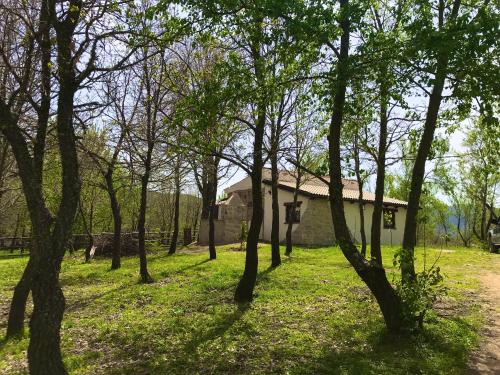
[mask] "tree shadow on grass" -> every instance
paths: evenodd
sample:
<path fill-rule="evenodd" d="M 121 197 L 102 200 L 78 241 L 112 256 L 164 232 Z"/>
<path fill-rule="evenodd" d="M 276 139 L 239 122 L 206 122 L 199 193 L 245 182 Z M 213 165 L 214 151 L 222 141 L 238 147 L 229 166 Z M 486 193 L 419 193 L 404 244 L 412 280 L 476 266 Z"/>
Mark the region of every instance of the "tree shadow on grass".
<path fill-rule="evenodd" d="M 30 254 L 29 252 L 24 252 L 26 253 L 12 254 L 0 254 L 0 261 L 5 260 L 11 260 L 15 259 L 28 258 Z"/>
<path fill-rule="evenodd" d="M 272 272 L 280 268 L 280 266 L 276 266 L 276 267 L 269 266 L 269 267 L 257 273 L 257 277 L 256 284 L 258 284 L 264 282 L 269 281 L 270 275 Z"/>
<path fill-rule="evenodd" d="M 137 285 L 137 284 L 133 283 L 131 284 L 123 284 L 116 288 L 110 289 L 106 291 L 99 293 L 93 294 L 87 297 L 81 298 L 67 304 L 65 311 L 68 312 L 72 312 L 84 309 L 90 305 L 91 303 L 96 301 L 96 300 L 124 290 Z"/>
<path fill-rule="evenodd" d="M 177 269 L 169 271 L 164 271 L 160 272 L 160 274 L 163 278 L 167 278 L 176 275 L 184 273 L 186 271 L 193 269 L 202 265 L 206 263 L 210 262 L 210 259 L 206 259 L 196 263 Z"/>
<path fill-rule="evenodd" d="M 207 287 L 209 292 L 214 293 L 223 293 L 229 290 L 233 289 L 234 292 L 240 280 L 240 275 L 238 275 L 236 281 L 229 284 L 226 284 L 222 286 L 211 286 Z M 269 267 L 257 273 L 256 282 L 256 286 L 260 283 L 269 281 L 271 273 L 280 267 L 275 267 L 269 266 Z M 254 290 L 254 300 L 258 295 L 258 290 L 256 293 Z M 215 302 L 220 303 L 220 299 Z M 232 297 L 230 301 L 233 301 Z"/>
<path fill-rule="evenodd" d="M 189 338 L 176 348 L 157 346 L 152 349 L 147 340 L 137 340 L 123 347 L 115 347 L 114 362 L 118 365 L 110 373 L 117 374 L 196 374 L 201 372 L 206 373 L 222 373 L 217 371 L 208 371 L 209 368 L 227 368 L 228 364 L 222 356 L 217 355 L 227 344 L 223 338 L 245 314 L 250 309 L 250 304 L 233 305 L 233 309 L 213 320 L 208 320 L 205 325 L 189 333 Z M 252 337 L 255 333 L 250 326 L 243 324 L 238 327 L 238 334 Z M 150 353 L 154 352 L 153 356 L 143 356 L 142 353 Z M 209 353 L 209 363 L 206 362 L 207 358 L 203 357 Z M 166 361 L 157 359 L 166 357 Z M 126 361 L 132 357 L 134 361 Z M 170 331 L 164 334 L 169 335 Z M 132 353 L 129 348 L 133 348 Z"/>
<path fill-rule="evenodd" d="M 139 285 L 145 285 L 137 281 L 137 283 L 124 284 L 116 288 L 111 289 L 103 292 L 91 295 L 85 298 L 80 299 L 75 302 L 68 304 L 66 311 L 70 312 L 83 309 L 89 305 L 96 300 L 107 296 L 120 291 Z M 84 277 L 82 278 L 74 277 L 69 283 L 66 279 L 62 283 L 62 287 L 67 286 L 79 284 L 75 280 L 82 282 L 83 280 L 85 285 L 98 284 L 102 281 L 101 280 Z M 210 261 L 207 259 L 188 266 L 182 268 L 172 272 L 168 274 L 167 278 L 174 275 L 182 273 L 187 270 L 192 269 Z"/>
<path fill-rule="evenodd" d="M 468 340 L 459 340 L 448 337 L 441 332 L 437 332 L 431 326 L 420 332 L 406 335 L 392 335 L 387 332 L 384 326 L 380 325 L 369 334 L 365 346 L 355 345 L 346 345 L 341 348 L 331 348 L 335 345 L 323 347 L 323 355 L 318 358 L 312 358 L 309 362 L 300 364 L 291 373 L 302 374 L 416 374 L 430 374 L 459 373 L 466 368 L 469 349 Z M 474 328 L 462 318 L 452 318 L 453 330 L 469 331 Z M 343 330 L 343 335 L 349 335 L 349 330 Z"/>
<path fill-rule="evenodd" d="M 120 358 L 126 359 L 135 356 L 134 361 L 121 363 L 119 368 L 113 369 L 112 373 L 134 374 L 141 373 L 163 373 L 167 374 L 196 373 L 200 371 L 216 373 L 227 373 L 237 365 L 229 363 L 227 359 L 216 354 L 225 352 L 227 344 L 233 342 L 230 337 L 227 342 L 224 338 L 228 331 L 235 330 L 235 335 L 246 337 L 250 342 L 256 333 L 251 324 L 238 324 L 253 304 L 247 303 L 236 304 L 231 301 L 227 303 L 221 302 L 217 292 L 212 299 L 202 301 L 206 306 L 220 305 L 231 306 L 229 312 L 219 315 L 214 319 L 207 319 L 206 324 L 190 332 L 188 339 L 182 343 L 180 347 L 174 348 L 172 353 L 168 356 L 167 361 L 158 361 L 157 358 L 161 358 L 164 351 L 170 352 L 172 348 L 156 347 L 152 349 L 147 341 L 137 340 L 124 347 L 115 347 L 116 351 L 113 355 L 120 364 Z M 267 282 L 272 271 L 277 269 L 276 267 L 269 267 L 257 273 L 257 283 Z M 154 351 L 153 357 L 143 357 L 140 353 L 146 353 Z M 237 283 L 232 284 L 223 289 L 235 288 Z M 210 363 L 205 363 L 206 356 L 210 357 Z M 127 348 L 134 348 L 134 353 L 130 353 Z M 215 349 L 206 349 L 207 344 L 210 348 L 213 344 Z M 168 336 L 171 332 L 165 332 L 162 336 Z M 192 268 L 198 264 L 183 268 Z M 161 330 L 169 330 L 168 326 Z M 208 367 L 214 371 L 207 371 Z"/>

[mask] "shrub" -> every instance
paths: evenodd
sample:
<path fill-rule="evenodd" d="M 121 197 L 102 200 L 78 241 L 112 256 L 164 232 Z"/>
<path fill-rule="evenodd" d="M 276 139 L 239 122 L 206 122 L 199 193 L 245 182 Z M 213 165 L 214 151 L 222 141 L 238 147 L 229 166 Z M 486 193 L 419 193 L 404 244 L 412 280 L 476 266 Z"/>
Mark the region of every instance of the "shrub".
<path fill-rule="evenodd" d="M 415 278 L 411 280 L 406 280 L 398 279 L 394 281 L 396 291 L 400 298 L 403 306 L 403 318 L 407 321 L 409 326 L 414 328 L 418 326 L 419 330 L 423 327 L 423 323 L 426 312 L 432 308 L 437 299 L 446 294 L 446 288 L 443 284 L 443 275 L 441 274 L 440 267 L 436 265 L 437 260 L 428 270 L 424 265 L 424 270 L 416 273 Z M 404 258 L 409 255 L 401 249 L 395 253 L 393 263 L 399 270 L 406 259 Z"/>

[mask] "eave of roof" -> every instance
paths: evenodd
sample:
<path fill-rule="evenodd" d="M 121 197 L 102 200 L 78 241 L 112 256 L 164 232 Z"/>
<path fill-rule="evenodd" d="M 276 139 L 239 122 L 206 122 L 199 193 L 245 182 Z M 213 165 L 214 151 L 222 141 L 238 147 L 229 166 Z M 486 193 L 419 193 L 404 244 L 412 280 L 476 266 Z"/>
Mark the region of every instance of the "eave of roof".
<path fill-rule="evenodd" d="M 309 185 L 305 184 L 299 187 L 299 194 L 313 198 L 321 198 L 325 199 L 329 197 L 328 186 L 324 185 Z M 359 202 L 359 191 L 351 189 L 343 189 L 343 201 Z M 407 202 L 400 200 L 383 196 L 383 204 L 386 205 L 398 207 L 407 207 Z M 363 197 L 362 201 L 365 203 L 374 203 L 375 199 L 375 194 L 368 192 L 363 192 Z M 293 192 L 295 189 L 295 184 L 280 181 L 278 187 L 285 190 Z M 267 185 L 271 185 L 271 180 L 264 178 L 263 183 Z"/>

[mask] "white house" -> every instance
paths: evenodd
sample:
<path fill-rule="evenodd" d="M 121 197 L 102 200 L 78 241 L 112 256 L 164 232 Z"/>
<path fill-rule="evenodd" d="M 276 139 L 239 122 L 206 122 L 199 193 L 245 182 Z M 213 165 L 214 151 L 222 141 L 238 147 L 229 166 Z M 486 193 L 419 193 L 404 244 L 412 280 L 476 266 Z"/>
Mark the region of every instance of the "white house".
<path fill-rule="evenodd" d="M 280 241 L 285 241 L 286 233 L 289 219 L 294 220 L 292 232 L 293 243 L 309 246 L 333 245 L 335 239 L 328 198 L 328 186 L 320 180 L 309 175 L 305 177 L 300 186 L 298 194 L 298 205 L 295 216 L 292 211 L 293 195 L 295 187 L 295 177 L 287 172 L 280 172 L 278 190 L 280 214 Z M 233 243 L 240 241 L 242 221 L 250 222 L 252 211 L 251 178 L 247 177 L 224 190 L 227 198 L 217 203 L 215 226 L 215 240 L 217 244 Z M 392 198 L 384 197 L 384 213 L 382 223 L 381 240 L 382 244 L 398 245 L 402 243 L 404 225 L 406 213 L 407 202 Z M 359 187 L 356 180 L 343 180 L 344 185 L 343 196 L 346 219 L 352 236 L 356 242 L 360 242 Z M 264 218 L 260 234 L 260 240 L 271 241 L 272 214 L 271 175 L 270 169 L 264 169 L 262 184 L 264 211 Z M 365 231 L 369 243 L 373 210 L 374 194 L 369 192 L 363 192 Z M 203 244 L 208 243 L 208 220 L 201 220 L 199 243 Z"/>

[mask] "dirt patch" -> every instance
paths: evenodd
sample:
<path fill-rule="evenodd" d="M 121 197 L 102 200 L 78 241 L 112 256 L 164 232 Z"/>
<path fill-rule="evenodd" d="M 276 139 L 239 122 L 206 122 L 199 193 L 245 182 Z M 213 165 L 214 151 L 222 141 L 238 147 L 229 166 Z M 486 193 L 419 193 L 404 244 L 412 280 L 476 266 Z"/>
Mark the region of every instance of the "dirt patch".
<path fill-rule="evenodd" d="M 469 374 L 500 374 L 500 273 L 485 272 L 478 277 L 482 285 L 481 296 L 485 303 L 484 309 L 487 315 L 487 321 L 481 336 L 481 342 L 479 347 L 473 354 L 469 366 Z"/>

